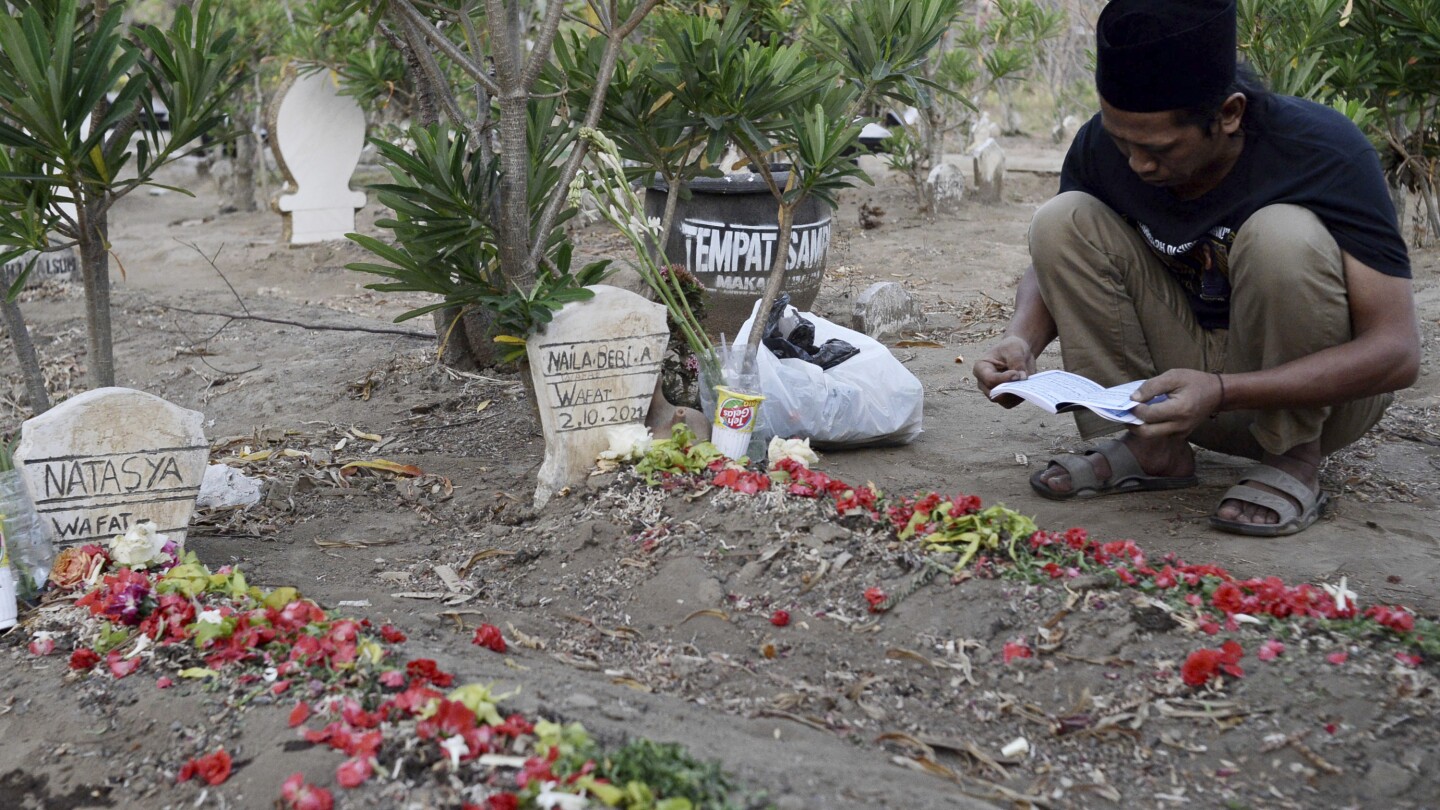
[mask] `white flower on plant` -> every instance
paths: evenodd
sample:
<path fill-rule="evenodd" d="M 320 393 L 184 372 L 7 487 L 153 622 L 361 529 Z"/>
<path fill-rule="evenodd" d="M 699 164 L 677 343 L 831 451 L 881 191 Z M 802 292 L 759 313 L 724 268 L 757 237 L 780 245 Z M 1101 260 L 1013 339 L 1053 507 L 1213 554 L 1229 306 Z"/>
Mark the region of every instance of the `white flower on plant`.
<path fill-rule="evenodd" d="M 609 461 L 638 461 L 644 457 L 652 442 L 650 431 L 646 426 L 637 423 L 606 427 L 606 436 L 610 447 L 598 454 L 597 459 Z"/>
<path fill-rule="evenodd" d="M 588 799 L 583 796 L 555 791 L 556 782 L 549 782 L 544 785 L 542 790 L 535 798 L 536 805 L 544 810 L 586 810 L 589 805 Z"/>
<path fill-rule="evenodd" d="M 818 454 L 812 449 L 808 438 L 800 439 L 785 439 L 778 436 L 772 438 L 767 450 L 769 465 L 773 468 L 780 460 L 791 459 L 807 468 L 819 461 Z"/>
<path fill-rule="evenodd" d="M 577 207 L 581 205 L 586 184 L 583 172 L 577 174 L 575 178 L 570 183 L 567 196 L 567 204 L 573 207 Z"/>
<path fill-rule="evenodd" d="M 137 524 L 123 535 L 118 535 L 110 542 L 110 557 L 115 563 L 132 568 L 144 568 L 161 561 L 163 549 L 168 541 L 168 537 L 157 532 L 154 522 L 146 521 Z"/>
<path fill-rule="evenodd" d="M 469 754 L 470 750 L 463 736 L 459 735 L 454 735 L 442 741 L 441 746 L 450 757 L 452 768 L 458 768 L 461 758 Z"/>

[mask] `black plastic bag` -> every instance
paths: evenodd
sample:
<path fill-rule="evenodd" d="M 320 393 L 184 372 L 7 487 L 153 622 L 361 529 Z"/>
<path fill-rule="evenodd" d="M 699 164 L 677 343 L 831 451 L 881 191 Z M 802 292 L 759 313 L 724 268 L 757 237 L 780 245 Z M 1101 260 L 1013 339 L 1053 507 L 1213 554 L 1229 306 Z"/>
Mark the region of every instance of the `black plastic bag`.
<path fill-rule="evenodd" d="M 858 354 L 859 350 L 850 344 L 837 338 L 829 340 L 817 348 L 814 344 L 815 328 L 813 323 L 797 315 L 789 319 L 784 318 L 790 299 L 788 293 L 782 293 L 774 304 L 768 316 L 763 341 L 764 345 L 777 357 L 783 359 L 799 359 L 818 366 L 823 370 L 828 370 Z"/>

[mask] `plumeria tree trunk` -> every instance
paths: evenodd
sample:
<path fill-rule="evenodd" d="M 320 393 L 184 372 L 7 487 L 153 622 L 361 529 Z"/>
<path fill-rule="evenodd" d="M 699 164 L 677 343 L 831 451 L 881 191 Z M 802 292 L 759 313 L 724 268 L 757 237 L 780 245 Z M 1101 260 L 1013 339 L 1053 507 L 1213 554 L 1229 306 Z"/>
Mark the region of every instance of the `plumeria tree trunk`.
<path fill-rule="evenodd" d="M 115 382 L 111 320 L 111 306 L 107 228 L 107 214 L 99 211 L 99 204 L 81 204 L 78 208 L 78 242 L 87 316 L 87 370 L 92 388 L 113 386 Z"/>
<path fill-rule="evenodd" d="M 5 327 L 12 340 L 16 356 L 22 371 L 33 414 L 38 415 L 51 408 L 48 393 L 36 351 L 21 310 L 17 302 L 6 296 L 0 294 L 0 312 L 3 316 Z"/>

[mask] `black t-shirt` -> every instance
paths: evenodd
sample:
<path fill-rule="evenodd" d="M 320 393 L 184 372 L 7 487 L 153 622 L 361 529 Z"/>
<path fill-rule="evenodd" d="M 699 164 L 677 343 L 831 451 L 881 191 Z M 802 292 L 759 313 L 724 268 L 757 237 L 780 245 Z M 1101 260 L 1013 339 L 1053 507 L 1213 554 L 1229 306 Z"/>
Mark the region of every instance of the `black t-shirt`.
<path fill-rule="evenodd" d="M 1102 127 L 1098 113 L 1080 129 L 1066 157 L 1061 176 L 1060 191 L 1078 190 L 1092 194 L 1120 214 L 1136 229 L 1185 289 L 1201 326 L 1207 329 L 1227 328 L 1229 307 L 1228 251 L 1239 228 L 1258 208 L 1285 202 L 1307 208 L 1320 218 L 1343 251 L 1385 275 L 1408 278 L 1411 274 L 1407 250 L 1397 224 L 1393 204 L 1374 148 L 1348 118 L 1331 108 L 1297 98 L 1272 94 L 1258 107 L 1255 124 L 1246 131 L 1244 149 L 1233 168 L 1216 188 L 1193 200 L 1179 200 L 1167 190 L 1142 183 Z"/>

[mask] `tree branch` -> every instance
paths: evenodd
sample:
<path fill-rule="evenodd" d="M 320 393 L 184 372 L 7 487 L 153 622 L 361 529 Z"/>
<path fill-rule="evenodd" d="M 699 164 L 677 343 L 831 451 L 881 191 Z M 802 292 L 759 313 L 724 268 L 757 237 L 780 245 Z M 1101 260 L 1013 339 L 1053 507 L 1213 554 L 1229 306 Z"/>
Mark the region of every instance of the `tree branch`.
<path fill-rule="evenodd" d="M 418 29 L 422 27 L 429 30 L 428 23 L 416 21 L 402 15 L 400 21 L 405 37 L 430 89 L 431 96 L 438 99 L 447 116 L 458 130 L 473 134 L 470 121 L 466 119 L 450 89 L 431 51 L 416 40 L 423 35 Z"/>
<path fill-rule="evenodd" d="M 624 37 L 634 30 L 649 12 L 656 7 L 661 0 L 643 0 L 623 25 L 617 29 L 613 28 L 603 56 L 595 87 L 582 126 L 594 128 L 603 111 L 604 102 Z M 568 192 L 568 188 L 588 150 L 588 143 L 582 139 L 576 142 L 563 168 L 555 188 L 552 192 L 533 237 L 532 245 L 527 265 L 538 266 L 549 233 L 552 228 Z"/>
<path fill-rule="evenodd" d="M 483 65 L 475 62 L 441 32 L 434 28 L 408 0 L 391 0 L 392 7 L 400 10 L 436 48 L 448 58 L 455 62 L 466 74 L 471 76 L 492 94 L 499 94 L 499 87 L 484 69 Z"/>
<path fill-rule="evenodd" d="M 237 320 L 250 320 L 281 325 L 291 326 L 314 331 L 336 331 L 391 335 L 434 341 L 437 336 L 433 333 L 408 330 L 368 327 L 351 327 L 321 324 L 310 324 L 289 320 L 256 315 L 198 310 L 163 304 L 158 304 L 163 309 L 195 315 L 221 317 Z"/>
<path fill-rule="evenodd" d="M 521 85 L 527 92 L 533 86 L 548 59 L 559 24 L 564 3 L 557 0 L 550 0 L 543 22 L 521 76 Z"/>

